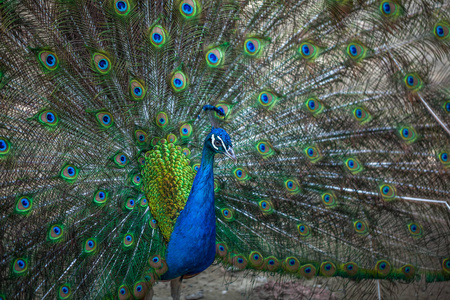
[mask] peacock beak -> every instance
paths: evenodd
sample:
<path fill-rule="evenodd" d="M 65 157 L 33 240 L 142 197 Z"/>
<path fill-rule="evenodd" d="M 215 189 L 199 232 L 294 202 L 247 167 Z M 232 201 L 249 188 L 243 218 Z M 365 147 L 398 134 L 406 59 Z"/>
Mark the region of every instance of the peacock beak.
<path fill-rule="evenodd" d="M 228 157 L 230 158 L 235 162 L 233 163 L 237 163 L 237 160 L 233 150 L 230 146 L 229 148 L 224 154 Z"/>

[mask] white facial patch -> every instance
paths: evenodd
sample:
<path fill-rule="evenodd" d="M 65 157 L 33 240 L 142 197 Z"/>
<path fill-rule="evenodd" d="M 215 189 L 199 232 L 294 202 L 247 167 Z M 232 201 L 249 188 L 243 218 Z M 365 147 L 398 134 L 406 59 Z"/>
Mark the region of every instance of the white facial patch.
<path fill-rule="evenodd" d="M 216 135 L 212 134 L 212 139 L 211 137 L 212 141 L 212 145 L 217 151 L 218 149 L 215 145 L 215 136 Z M 219 137 L 218 137 L 219 139 L 221 138 Z"/>

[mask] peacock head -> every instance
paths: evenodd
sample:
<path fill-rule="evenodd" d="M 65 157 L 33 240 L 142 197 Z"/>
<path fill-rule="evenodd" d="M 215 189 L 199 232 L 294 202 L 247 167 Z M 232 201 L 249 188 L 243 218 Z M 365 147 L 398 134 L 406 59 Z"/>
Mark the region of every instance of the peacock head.
<path fill-rule="evenodd" d="M 229 135 L 224 129 L 220 128 L 215 128 L 213 127 L 211 131 L 208 135 L 205 141 L 205 145 L 211 152 L 216 153 L 223 154 L 230 158 L 236 163 L 237 161 L 233 150 L 232 145 L 231 139 Z"/>

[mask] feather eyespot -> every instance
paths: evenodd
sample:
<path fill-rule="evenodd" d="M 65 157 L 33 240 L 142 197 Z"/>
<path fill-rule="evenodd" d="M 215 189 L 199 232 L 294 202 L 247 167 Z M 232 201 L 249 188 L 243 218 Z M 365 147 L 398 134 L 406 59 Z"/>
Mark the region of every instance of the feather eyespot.
<path fill-rule="evenodd" d="M 195 17 L 198 13 L 199 8 L 196 0 L 182 0 L 180 4 L 180 9 L 179 7 L 182 16 L 187 19 L 189 19 Z"/>
<path fill-rule="evenodd" d="M 336 197 L 334 193 L 332 192 L 326 192 L 321 195 L 321 197 L 322 201 L 325 206 L 329 208 L 335 207 L 337 205 L 336 201 Z"/>
<path fill-rule="evenodd" d="M 315 163 L 319 161 L 323 158 L 318 148 L 314 146 L 310 146 L 305 148 L 304 149 L 304 153 L 305 153 L 307 158 L 313 163 Z"/>
<path fill-rule="evenodd" d="M 398 129 L 398 134 L 402 139 L 402 140 L 408 144 L 410 144 L 416 141 L 418 137 L 417 134 L 417 133 L 413 127 L 409 126 L 403 126 Z"/>
<path fill-rule="evenodd" d="M 264 259 L 262 255 L 257 251 L 254 251 L 250 252 L 248 261 L 249 261 L 251 265 L 255 267 L 259 267 L 263 265 L 264 261 Z"/>
<path fill-rule="evenodd" d="M 256 148 L 258 152 L 263 158 L 267 158 L 271 156 L 275 153 L 270 143 L 266 141 L 260 141 L 256 144 Z"/>
<path fill-rule="evenodd" d="M 68 299 L 71 295 L 71 288 L 69 284 L 65 284 L 61 286 L 60 286 L 58 290 L 58 298 L 62 300 L 63 299 Z"/>
<path fill-rule="evenodd" d="M 130 298 L 131 296 L 128 287 L 125 285 L 121 285 L 118 290 L 118 298 L 121 300 L 126 300 Z"/>
<path fill-rule="evenodd" d="M 136 204 L 136 202 L 134 198 L 128 198 L 125 204 L 125 209 L 130 211 L 133 210 Z"/>
<path fill-rule="evenodd" d="M 52 71 L 58 68 L 59 64 L 59 62 L 58 58 L 56 54 L 52 52 L 44 50 L 45 51 L 41 51 L 38 55 L 39 60 L 41 63 L 47 70 Z"/>
<path fill-rule="evenodd" d="M 172 143 L 173 144 L 177 142 L 177 138 L 175 134 L 169 134 L 166 138 L 168 142 L 168 143 Z"/>
<path fill-rule="evenodd" d="M 346 51 L 350 58 L 356 61 L 360 61 L 365 58 L 367 53 L 367 49 L 361 44 L 357 42 L 352 42 L 347 45 Z"/>
<path fill-rule="evenodd" d="M 443 106 L 444 111 L 449 114 L 450 114 L 450 101 L 446 101 Z"/>
<path fill-rule="evenodd" d="M 56 224 L 56 225 L 51 226 L 49 230 L 48 235 L 49 240 L 53 241 L 57 241 L 61 239 L 63 236 L 64 230 L 64 226 L 60 224 Z"/>
<path fill-rule="evenodd" d="M 54 111 L 50 110 L 45 110 L 38 114 L 38 120 L 41 124 L 53 127 L 57 125 L 59 121 L 58 115 Z"/>
<path fill-rule="evenodd" d="M 356 232 L 361 235 L 364 235 L 368 234 L 368 228 L 367 224 L 363 221 L 359 220 L 353 222 L 353 225 Z"/>
<path fill-rule="evenodd" d="M 108 193 L 106 190 L 100 189 L 94 193 L 94 197 L 93 198 L 94 204 L 100 205 L 105 204 L 108 198 Z"/>
<path fill-rule="evenodd" d="M 300 264 L 297 258 L 293 257 L 287 257 L 283 263 L 283 266 L 286 271 L 294 273 L 295 272 L 297 272 L 300 266 Z"/>
<path fill-rule="evenodd" d="M 231 209 L 227 208 L 224 208 L 220 210 L 222 215 L 225 220 L 225 221 L 229 222 L 234 221 L 235 217 L 234 218 L 234 213 Z"/>
<path fill-rule="evenodd" d="M 96 71 L 99 73 L 104 75 L 109 73 L 111 69 L 111 62 L 109 58 L 105 55 L 100 53 L 94 53 L 92 57 L 92 60 Z"/>
<path fill-rule="evenodd" d="M 141 198 L 140 203 L 141 207 L 147 207 L 148 205 L 148 203 L 147 198 Z"/>
<path fill-rule="evenodd" d="M 181 71 L 176 71 L 173 75 L 171 79 L 171 85 L 175 92 L 180 92 L 186 89 L 188 81 L 186 75 Z"/>
<path fill-rule="evenodd" d="M 139 157 L 138 162 L 141 167 L 143 167 L 145 164 L 145 158 L 143 157 Z"/>
<path fill-rule="evenodd" d="M 271 201 L 266 199 L 264 200 L 260 200 L 258 203 L 258 205 L 260 209 L 263 213 L 264 214 L 269 214 L 273 213 L 273 205 Z"/>
<path fill-rule="evenodd" d="M 33 199 L 30 197 L 26 196 L 22 196 L 17 198 L 15 209 L 15 212 L 21 214 L 27 214 L 31 212 L 32 207 L 33 203 Z"/>
<path fill-rule="evenodd" d="M 314 97 L 309 97 L 304 103 L 304 104 L 307 109 L 313 116 L 317 116 L 323 111 L 324 107 L 322 103 L 318 98 Z"/>
<path fill-rule="evenodd" d="M 125 16 L 129 14 L 130 10 L 130 4 L 128 0 L 115 0 L 115 10 L 117 14 L 121 16 Z"/>
<path fill-rule="evenodd" d="M 344 160 L 345 165 L 350 172 L 350 173 L 354 175 L 362 171 L 363 169 L 363 167 L 359 160 L 351 157 Z"/>
<path fill-rule="evenodd" d="M 234 266 L 240 269 L 245 269 L 247 266 L 248 262 L 246 258 L 242 255 L 237 255 L 233 257 L 232 262 L 233 266 Z"/>
<path fill-rule="evenodd" d="M 85 240 L 84 244 L 83 249 L 86 254 L 91 254 L 95 252 L 97 248 L 97 241 L 95 239 L 91 238 L 90 238 L 86 240 Z"/>
<path fill-rule="evenodd" d="M 450 273 L 450 258 L 445 258 L 442 263 L 442 267 L 443 269 L 446 273 Z"/>
<path fill-rule="evenodd" d="M 316 274 L 316 268 L 311 264 L 307 264 L 300 267 L 299 274 L 308 279 L 309 279 L 313 278 Z"/>
<path fill-rule="evenodd" d="M 210 50 L 206 53 L 206 61 L 209 67 L 216 68 L 222 66 L 224 62 L 224 55 L 223 51 L 219 48 L 215 48 Z"/>
<path fill-rule="evenodd" d="M 191 151 L 187 148 L 183 148 L 182 151 L 183 155 L 186 155 L 184 156 L 189 157 L 191 155 Z"/>
<path fill-rule="evenodd" d="M 381 260 L 376 263 L 375 270 L 376 270 L 378 275 L 383 277 L 388 275 L 391 271 L 391 266 L 389 262 L 385 260 Z"/>
<path fill-rule="evenodd" d="M 28 268 L 28 260 L 24 258 L 18 258 L 14 260 L 13 265 L 13 273 L 15 273 L 17 275 L 21 275 L 25 274 Z"/>
<path fill-rule="evenodd" d="M 446 23 L 441 21 L 441 22 L 436 23 L 435 27 L 434 25 L 434 30 L 433 32 L 436 38 L 440 40 L 447 40 L 450 36 L 449 34 L 450 30 L 450 25 Z"/>
<path fill-rule="evenodd" d="M 423 231 L 422 226 L 416 223 L 412 223 L 408 224 L 408 230 L 410 234 L 414 237 L 419 238 L 423 236 Z"/>
<path fill-rule="evenodd" d="M 299 47 L 298 51 L 302 57 L 309 61 L 313 61 L 314 60 L 318 57 L 319 53 L 319 51 L 318 47 L 313 44 L 313 43 L 305 41 L 306 42 L 301 43 Z"/>
<path fill-rule="evenodd" d="M 311 235 L 311 231 L 309 226 L 305 224 L 301 223 L 303 224 L 298 224 L 297 227 L 298 233 L 303 237 L 309 237 Z"/>
<path fill-rule="evenodd" d="M 264 268 L 268 270 L 269 271 L 274 272 L 278 270 L 280 266 L 280 262 L 279 261 L 276 257 L 272 256 L 268 256 L 264 261 L 264 265 L 263 263 Z"/>
<path fill-rule="evenodd" d="M 78 176 L 79 172 L 78 168 L 71 164 L 67 164 L 61 169 L 60 174 L 60 176 L 64 179 L 70 181 L 71 181 L 75 180 Z"/>
<path fill-rule="evenodd" d="M 186 123 L 180 127 L 180 134 L 181 138 L 189 138 L 192 134 L 193 132 L 192 125 L 188 123 Z"/>
<path fill-rule="evenodd" d="M 214 112 L 216 118 L 223 119 L 228 117 L 231 112 L 231 106 L 227 104 L 223 103 L 220 103 L 215 106 L 224 114 L 222 115 L 221 115 L 216 112 Z"/>
<path fill-rule="evenodd" d="M 155 25 L 150 32 L 150 41 L 152 45 L 158 48 L 160 48 L 166 44 L 167 39 L 167 35 L 165 29 L 160 25 Z"/>
<path fill-rule="evenodd" d="M 415 275 L 415 269 L 411 264 L 407 264 L 403 266 L 402 266 L 400 270 L 401 273 L 408 279 L 410 279 L 414 277 Z"/>
<path fill-rule="evenodd" d="M 143 281 L 137 281 L 139 282 L 135 283 L 133 290 L 133 294 L 136 300 L 137 299 L 143 299 L 146 294 L 147 290 L 147 284 Z"/>
<path fill-rule="evenodd" d="M 379 9 L 383 16 L 388 18 L 392 20 L 395 20 L 401 13 L 401 7 L 395 1 L 389 0 L 390 1 L 385 1 L 381 2 Z"/>
<path fill-rule="evenodd" d="M 422 89 L 424 85 L 422 79 L 415 73 L 408 73 L 404 78 L 404 82 L 406 86 L 406 88 L 412 92 L 416 92 L 421 90 Z"/>
<path fill-rule="evenodd" d="M 372 119 L 372 117 L 367 110 L 363 107 L 356 107 L 353 111 L 353 115 L 357 121 L 358 121 L 362 124 L 365 124 L 371 121 Z"/>
<path fill-rule="evenodd" d="M 136 130 L 134 134 L 136 142 L 139 144 L 137 145 L 145 145 L 147 142 L 147 133 L 145 131 L 141 130 Z"/>
<path fill-rule="evenodd" d="M 128 157 L 122 152 L 120 152 L 115 155 L 113 160 L 117 166 L 117 167 L 121 168 L 125 167 L 128 163 Z"/>
<path fill-rule="evenodd" d="M 382 184 L 379 186 L 379 190 L 380 194 L 384 201 L 390 201 L 396 198 L 396 190 L 394 186 L 390 184 L 384 183 L 386 184 Z"/>
<path fill-rule="evenodd" d="M 162 267 L 163 266 L 161 257 L 159 255 L 155 255 L 151 257 L 150 256 L 149 262 L 148 260 L 150 266 L 153 268 L 157 269 L 161 269 Z"/>
<path fill-rule="evenodd" d="M 154 219 L 150 219 L 149 222 L 149 224 L 151 228 L 156 229 L 157 227 L 157 223 L 156 219 L 152 218 Z"/>
<path fill-rule="evenodd" d="M 131 181 L 134 186 L 140 186 L 142 183 L 142 178 L 140 174 L 132 174 Z"/>
<path fill-rule="evenodd" d="M 113 125 L 114 121 L 113 117 L 112 116 L 109 112 L 97 112 L 96 115 L 97 120 L 101 126 L 105 128 L 109 128 Z"/>
<path fill-rule="evenodd" d="M 242 168 L 238 167 L 233 170 L 233 174 L 237 180 L 241 181 L 245 181 L 250 179 L 250 177 L 247 172 L 247 171 Z"/>
<path fill-rule="evenodd" d="M 292 179 L 288 179 L 284 181 L 284 185 L 287 191 L 292 194 L 297 194 L 301 192 L 300 186 L 297 181 L 298 180 Z"/>
<path fill-rule="evenodd" d="M 11 147 L 11 145 L 8 139 L 5 138 L 0 136 L 0 159 L 3 156 L 7 155 L 10 151 Z"/>
<path fill-rule="evenodd" d="M 445 166 L 449 166 L 450 164 L 449 153 L 447 151 L 443 151 L 438 154 L 438 160 Z"/>
<path fill-rule="evenodd" d="M 260 39 L 256 38 L 249 38 L 245 40 L 244 45 L 244 50 L 246 54 L 252 57 L 256 57 L 260 55 L 262 52 L 262 42 Z"/>
<path fill-rule="evenodd" d="M 225 243 L 216 243 L 216 254 L 221 257 L 226 257 L 228 252 L 228 249 Z"/>
<path fill-rule="evenodd" d="M 124 237 L 123 241 L 123 245 L 126 247 L 128 247 L 132 246 L 132 245 L 134 241 L 134 239 L 133 234 L 126 234 Z"/>
<path fill-rule="evenodd" d="M 167 114 L 164 112 L 159 112 L 156 117 L 156 123 L 158 127 L 163 128 L 167 127 L 169 119 L 168 118 Z M 153 140 L 152 141 L 153 143 Z"/>
<path fill-rule="evenodd" d="M 331 263 L 333 262 L 325 261 L 327 262 L 323 262 L 320 267 L 320 273 L 324 276 L 329 277 L 335 275 L 337 269 L 336 268 L 335 264 Z"/>
<path fill-rule="evenodd" d="M 353 262 L 348 262 L 342 266 L 342 270 L 349 276 L 351 277 L 356 275 L 358 272 L 359 268 L 357 264 Z"/>
<path fill-rule="evenodd" d="M 200 168 L 201 163 L 200 165 L 200 163 L 197 163 L 193 165 L 192 168 L 194 172 L 198 172 Z"/>
<path fill-rule="evenodd" d="M 145 96 L 146 92 L 145 88 L 143 84 L 137 80 L 133 79 L 134 80 L 131 80 L 129 85 L 130 87 L 130 94 L 133 100 L 137 100 L 135 101 L 142 100 Z"/>
<path fill-rule="evenodd" d="M 262 105 L 264 107 L 262 108 L 268 109 L 270 110 L 274 105 L 278 99 L 274 94 L 268 91 L 264 91 L 260 93 L 258 97 L 258 104 Z"/>

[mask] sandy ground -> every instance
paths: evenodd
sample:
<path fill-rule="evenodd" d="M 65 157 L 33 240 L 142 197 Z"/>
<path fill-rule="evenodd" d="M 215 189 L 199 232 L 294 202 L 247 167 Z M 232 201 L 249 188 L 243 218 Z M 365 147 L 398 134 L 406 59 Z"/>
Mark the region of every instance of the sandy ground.
<path fill-rule="evenodd" d="M 302 300 L 307 299 L 322 300 L 329 299 L 336 300 L 343 299 L 345 294 L 341 289 L 331 292 L 329 287 L 321 284 L 324 280 L 320 278 L 313 280 L 305 280 L 293 282 L 277 282 L 276 278 L 264 274 L 257 276 L 252 276 L 248 274 L 226 272 L 224 268 L 220 266 L 212 266 L 197 276 L 183 281 L 181 299 L 192 300 L 198 299 L 211 300 L 268 300 L 272 299 L 281 300 Z M 419 284 L 402 284 L 398 285 L 395 291 L 382 291 L 382 299 L 418 300 L 433 299 L 437 299 L 450 300 L 450 282 L 442 282 L 429 285 L 424 289 L 422 284 L 419 288 Z M 170 293 L 170 282 L 159 282 L 154 287 L 154 295 L 153 300 L 172 300 Z M 353 297 L 350 299 L 377 299 L 377 290 L 375 285 L 370 290 L 369 295 Z M 333 286 L 332 278 L 329 286 Z"/>

